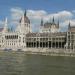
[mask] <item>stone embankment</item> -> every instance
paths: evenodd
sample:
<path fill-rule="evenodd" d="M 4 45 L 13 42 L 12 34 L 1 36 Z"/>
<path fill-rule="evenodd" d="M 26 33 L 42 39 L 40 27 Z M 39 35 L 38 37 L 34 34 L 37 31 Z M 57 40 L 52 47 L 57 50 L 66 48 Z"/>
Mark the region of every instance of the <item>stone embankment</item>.
<path fill-rule="evenodd" d="M 35 54 L 44 55 L 57 56 L 70 56 L 75 57 L 75 51 L 74 50 L 66 49 L 55 49 L 43 48 L 29 48 L 22 50 L 25 51 L 26 54 Z"/>
<path fill-rule="evenodd" d="M 75 50 L 67 49 L 55 49 L 51 48 L 53 49 L 47 48 L 27 48 L 18 50 L 17 49 L 11 50 L 2 50 L 4 49 L 0 50 L 1 53 L 1 51 L 4 52 L 4 51 L 11 52 L 21 52 L 25 54 L 35 54 L 44 55 L 57 56 L 68 56 L 75 57 Z"/>

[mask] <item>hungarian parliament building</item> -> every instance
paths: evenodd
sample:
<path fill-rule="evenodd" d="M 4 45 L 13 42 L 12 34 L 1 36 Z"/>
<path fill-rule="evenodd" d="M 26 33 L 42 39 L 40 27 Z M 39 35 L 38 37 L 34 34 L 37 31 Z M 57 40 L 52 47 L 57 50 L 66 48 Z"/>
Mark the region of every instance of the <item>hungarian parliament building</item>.
<path fill-rule="evenodd" d="M 61 50 L 65 49 L 69 49 L 74 50 L 75 48 L 75 27 L 70 25 L 70 22 L 68 25 L 68 30 L 65 32 L 60 32 L 59 29 L 60 28 L 59 21 L 57 22 L 59 23 L 55 23 L 54 17 L 53 16 L 52 22 L 45 22 L 44 24 L 43 19 L 41 19 L 40 24 L 40 28 L 39 32 L 32 32 L 31 24 L 29 19 L 26 14 L 26 10 L 24 13 L 24 14 L 19 21 L 19 25 L 17 27 L 14 32 L 9 30 L 8 27 L 8 21 L 6 17 L 4 24 L 4 28 L 0 28 L 0 49 L 5 50 L 17 50 L 22 49 L 20 50 L 24 49 L 22 50 L 29 48 L 33 48 L 31 49 L 36 48 L 41 48 L 56 49 L 63 49 Z"/>

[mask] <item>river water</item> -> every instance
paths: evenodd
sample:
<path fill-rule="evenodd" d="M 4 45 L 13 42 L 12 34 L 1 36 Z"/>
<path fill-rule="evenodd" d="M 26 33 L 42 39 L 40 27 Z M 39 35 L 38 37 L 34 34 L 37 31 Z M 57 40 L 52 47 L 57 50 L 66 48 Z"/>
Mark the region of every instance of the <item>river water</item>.
<path fill-rule="evenodd" d="M 52 56 L 38 55 L 25 54 L 22 52 L 3 52 L 1 53 L 0 54 L 0 75 L 75 75 L 75 57 L 63 57 L 59 56 L 61 57 L 57 56 Z"/>

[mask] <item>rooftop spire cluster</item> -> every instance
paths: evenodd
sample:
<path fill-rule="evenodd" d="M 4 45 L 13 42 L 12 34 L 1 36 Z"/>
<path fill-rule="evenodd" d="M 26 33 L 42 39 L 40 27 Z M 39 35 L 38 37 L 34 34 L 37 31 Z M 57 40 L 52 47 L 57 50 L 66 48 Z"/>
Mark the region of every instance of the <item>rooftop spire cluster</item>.
<path fill-rule="evenodd" d="M 52 22 L 55 23 L 54 17 L 53 15 L 53 19 Z"/>
<path fill-rule="evenodd" d="M 68 30 L 70 30 L 70 25 L 71 25 L 69 20 Z"/>
<path fill-rule="evenodd" d="M 43 26 L 43 19 L 41 19 L 41 26 Z"/>
<path fill-rule="evenodd" d="M 24 16 L 28 15 L 27 14 L 27 11 L 25 9 Z"/>

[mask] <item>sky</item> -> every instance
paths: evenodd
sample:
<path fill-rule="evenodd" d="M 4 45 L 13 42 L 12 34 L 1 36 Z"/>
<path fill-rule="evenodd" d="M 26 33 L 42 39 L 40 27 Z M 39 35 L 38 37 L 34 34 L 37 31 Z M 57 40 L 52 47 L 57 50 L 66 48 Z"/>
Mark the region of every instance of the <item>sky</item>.
<path fill-rule="evenodd" d="M 71 24 L 71 25 L 75 25 L 75 0 L 0 0 L 0 26 L 3 27 L 4 25 L 4 21 L 6 16 L 8 19 L 9 27 L 13 27 L 13 28 L 17 27 L 18 24 L 17 23 L 23 14 L 26 9 L 27 11 L 27 15 L 31 21 L 31 26 L 32 24 L 33 31 L 38 31 L 39 29 L 40 21 L 42 17 L 44 21 L 44 22 L 49 21 L 51 22 L 52 20 L 53 15 L 55 18 L 55 22 L 57 23 L 58 18 L 60 22 L 60 30 L 62 31 L 66 31 L 68 26 L 69 21 Z"/>

